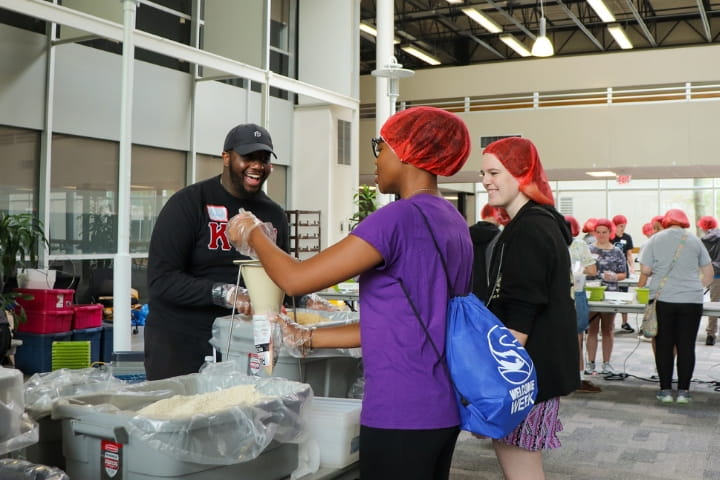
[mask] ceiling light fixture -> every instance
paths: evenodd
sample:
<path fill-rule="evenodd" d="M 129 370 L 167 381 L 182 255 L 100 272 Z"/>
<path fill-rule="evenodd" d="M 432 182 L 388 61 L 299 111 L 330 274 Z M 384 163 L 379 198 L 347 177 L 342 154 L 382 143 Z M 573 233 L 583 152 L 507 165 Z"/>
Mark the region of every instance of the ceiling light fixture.
<path fill-rule="evenodd" d="M 544 1 L 540 0 L 541 17 L 539 23 L 539 34 L 536 38 L 531 51 L 532 55 L 538 57 L 548 57 L 554 55 L 554 49 L 552 44 L 546 34 L 546 19 L 544 15 L 543 2 Z"/>
<path fill-rule="evenodd" d="M 433 66 L 441 64 L 441 61 L 427 53 L 415 47 L 411 46 L 405 46 L 400 48 L 407 53 L 414 56 L 419 59 Z"/>
<path fill-rule="evenodd" d="M 588 4 L 590 5 L 601 20 L 606 23 L 614 22 L 615 18 L 614 16 L 603 2 L 603 0 L 587 0 Z"/>
<path fill-rule="evenodd" d="M 632 49 L 633 47 L 624 30 L 619 24 L 610 24 L 607 28 L 609 32 L 613 37 L 621 49 Z"/>
<path fill-rule="evenodd" d="M 499 36 L 501 41 L 511 48 L 517 53 L 523 57 L 528 57 L 532 55 L 530 51 L 512 34 L 503 34 Z"/>
<path fill-rule="evenodd" d="M 463 0 L 445 0 L 450 4 L 461 4 L 465 1 Z"/>
<path fill-rule="evenodd" d="M 479 11 L 474 8 L 469 7 L 461 9 L 464 14 L 473 20 L 491 33 L 498 33 L 502 32 L 502 28 L 496 23 L 491 19 Z"/>
<path fill-rule="evenodd" d="M 590 171 L 588 172 L 584 172 L 588 175 L 594 177 L 611 177 L 613 178 L 617 176 L 615 172 L 609 171 Z"/>

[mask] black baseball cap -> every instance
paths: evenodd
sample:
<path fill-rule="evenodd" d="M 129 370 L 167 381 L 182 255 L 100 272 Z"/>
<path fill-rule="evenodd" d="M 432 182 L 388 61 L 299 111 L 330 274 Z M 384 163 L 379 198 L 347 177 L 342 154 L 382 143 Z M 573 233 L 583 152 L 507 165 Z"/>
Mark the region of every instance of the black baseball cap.
<path fill-rule="evenodd" d="M 229 131 L 225 139 L 223 151 L 229 151 L 233 150 L 242 156 L 257 151 L 267 151 L 277 158 L 273 150 L 273 146 L 270 134 L 265 128 L 255 124 L 243 124 L 235 127 Z"/>

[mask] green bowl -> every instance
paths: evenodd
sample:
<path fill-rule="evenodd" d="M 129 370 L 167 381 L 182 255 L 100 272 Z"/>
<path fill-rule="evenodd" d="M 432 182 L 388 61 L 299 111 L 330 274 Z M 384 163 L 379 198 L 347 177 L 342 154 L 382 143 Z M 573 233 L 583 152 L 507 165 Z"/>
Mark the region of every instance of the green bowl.
<path fill-rule="evenodd" d="M 585 286 L 585 289 L 588 294 L 588 301 L 602 301 L 604 298 L 604 292 L 607 287 L 605 286 Z"/>

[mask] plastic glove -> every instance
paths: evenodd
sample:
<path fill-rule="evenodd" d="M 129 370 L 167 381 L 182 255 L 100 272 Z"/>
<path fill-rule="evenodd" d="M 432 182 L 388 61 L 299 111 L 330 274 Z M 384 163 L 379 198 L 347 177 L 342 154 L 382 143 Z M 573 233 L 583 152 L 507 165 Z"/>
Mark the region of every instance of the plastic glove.
<path fill-rule="evenodd" d="M 605 281 L 612 282 L 617 282 L 617 273 L 610 271 L 605 271 L 603 274 L 603 278 Z"/>
<path fill-rule="evenodd" d="M 217 283 L 213 285 L 212 292 L 213 304 L 230 309 L 234 307 L 237 312 L 246 315 L 252 315 L 252 308 L 247 290 L 247 289 L 230 284 Z"/>
<path fill-rule="evenodd" d="M 330 304 L 326 299 L 317 294 L 313 293 L 303 297 L 304 308 L 316 310 L 329 311 L 339 311 L 339 308 L 334 305 Z"/>
<path fill-rule="evenodd" d="M 276 238 L 277 232 L 271 223 L 261 221 L 252 213 L 240 208 L 240 213 L 231 218 L 227 223 L 226 232 L 230 243 L 242 254 L 253 258 L 257 258 L 255 251 L 249 244 L 250 233 L 258 226 L 274 243 Z"/>
<path fill-rule="evenodd" d="M 281 327 L 282 343 L 292 356 L 299 357 L 304 357 L 312 351 L 312 329 L 295 323 L 286 315 L 277 315 L 270 320 Z"/>

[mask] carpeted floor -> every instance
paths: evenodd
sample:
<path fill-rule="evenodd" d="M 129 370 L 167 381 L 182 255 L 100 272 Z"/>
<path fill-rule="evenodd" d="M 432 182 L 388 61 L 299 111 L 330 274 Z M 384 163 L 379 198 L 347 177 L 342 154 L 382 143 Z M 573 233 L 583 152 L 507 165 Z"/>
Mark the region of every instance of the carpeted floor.
<path fill-rule="evenodd" d="M 611 363 L 620 371 L 629 375 L 626 379 L 608 380 L 596 375 L 592 380 L 604 390 L 599 393 L 575 393 L 561 400 L 561 418 L 565 429 L 560 435 L 562 448 L 544 453 L 546 478 L 554 480 L 584 480 L 685 479 L 689 480 L 720 479 L 720 392 L 715 391 L 716 380 L 720 380 L 720 345 L 705 346 L 704 324 L 696 346 L 697 363 L 691 390 L 694 399 L 690 405 L 661 405 L 654 399 L 658 386 L 653 380 L 654 370 L 652 351 L 649 343 L 641 342 L 632 334 L 617 334 Z M 490 440 L 478 440 L 464 432 L 457 443 L 451 474 L 451 480 L 503 480 Z"/>

